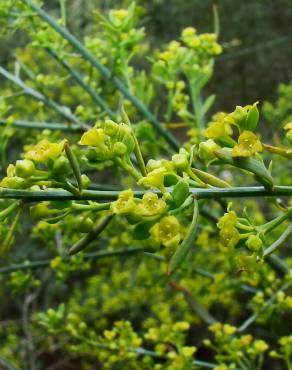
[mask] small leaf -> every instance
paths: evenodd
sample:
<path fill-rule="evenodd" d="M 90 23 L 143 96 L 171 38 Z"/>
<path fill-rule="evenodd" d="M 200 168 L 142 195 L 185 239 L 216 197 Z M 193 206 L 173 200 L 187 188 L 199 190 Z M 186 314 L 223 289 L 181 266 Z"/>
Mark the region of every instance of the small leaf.
<path fill-rule="evenodd" d="M 175 209 L 181 206 L 188 196 L 189 194 L 189 185 L 187 181 L 185 180 L 180 180 L 175 186 L 172 193 L 173 203 L 172 201 L 171 209 Z"/>
<path fill-rule="evenodd" d="M 256 179 L 266 187 L 271 189 L 273 186 L 273 179 L 270 173 L 263 163 L 258 160 L 254 158 L 247 158 L 243 157 L 235 158 L 232 157 L 232 150 L 228 148 L 224 148 L 216 151 L 215 154 L 219 159 L 228 164 L 248 171 L 254 174 Z"/>
<path fill-rule="evenodd" d="M 257 106 L 258 102 L 255 102 L 252 107 L 249 111 L 247 115 L 246 122 L 246 129 L 252 131 L 254 131 L 257 126 L 259 119 L 259 112 Z"/>
<path fill-rule="evenodd" d="M 179 267 L 186 257 L 188 253 L 192 247 L 195 239 L 196 237 L 198 218 L 199 214 L 198 202 L 196 198 L 194 199 L 194 203 L 193 216 L 192 221 L 188 231 L 183 241 L 171 258 L 168 268 L 168 272 L 169 276 L 171 274 Z"/>
<path fill-rule="evenodd" d="M 66 153 L 68 159 L 72 169 L 78 185 L 79 192 L 81 193 L 82 191 L 82 181 L 81 174 L 78 162 L 76 157 L 71 149 L 71 148 L 68 141 L 66 141 L 64 145 L 64 149 Z"/>
<path fill-rule="evenodd" d="M 134 229 L 133 235 L 134 239 L 141 240 L 143 240 L 149 238 L 150 234 L 149 231 L 152 226 L 156 223 L 156 218 L 155 220 L 151 219 L 152 220 L 143 221 L 137 224 Z"/>
<path fill-rule="evenodd" d="M 85 236 L 78 241 L 69 249 L 68 253 L 70 256 L 75 254 L 84 249 L 94 240 L 95 240 L 98 235 L 105 229 L 110 222 L 114 216 L 115 215 L 110 215 L 102 218 L 92 230 Z"/>
<path fill-rule="evenodd" d="M 178 181 L 178 177 L 174 174 L 170 173 L 168 173 L 164 175 L 164 185 L 168 187 L 168 186 L 172 186 L 176 184 Z"/>
<path fill-rule="evenodd" d="M 209 96 L 205 101 L 201 110 L 201 113 L 203 117 L 206 114 L 213 104 L 215 100 L 215 95 L 213 94 Z"/>

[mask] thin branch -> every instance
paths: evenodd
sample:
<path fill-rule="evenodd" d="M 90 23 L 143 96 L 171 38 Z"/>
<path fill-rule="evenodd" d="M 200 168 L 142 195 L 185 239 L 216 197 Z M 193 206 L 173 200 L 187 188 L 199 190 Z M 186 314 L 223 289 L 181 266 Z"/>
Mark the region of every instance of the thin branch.
<path fill-rule="evenodd" d="M 83 88 L 83 90 L 87 92 L 92 99 L 103 111 L 107 113 L 110 118 L 114 120 L 116 119 L 116 114 L 108 107 L 106 103 L 91 87 L 91 86 L 85 83 L 82 75 L 67 62 L 63 59 L 59 57 L 57 53 L 53 50 L 51 49 L 47 49 L 48 53 L 60 64 L 68 71 L 71 76 L 76 82 L 77 84 Z"/>
<path fill-rule="evenodd" d="M 17 86 L 22 89 L 25 94 L 35 99 L 35 100 L 43 102 L 47 106 L 51 108 L 68 120 L 82 127 L 87 127 L 87 125 L 79 121 L 79 119 L 73 114 L 71 112 L 67 107 L 61 106 L 53 100 L 47 97 L 41 93 L 35 90 L 28 86 L 18 77 L 12 74 L 5 69 L 0 65 L 0 75 L 4 76 L 4 77 Z"/>
<path fill-rule="evenodd" d="M 258 317 L 261 313 L 265 311 L 274 303 L 277 298 L 277 295 L 278 291 L 284 291 L 288 289 L 290 287 L 291 283 L 290 281 L 286 282 L 285 282 L 279 290 L 272 295 L 270 299 L 265 302 L 259 309 L 259 310 L 246 319 L 243 323 L 238 329 L 238 333 L 239 331 L 240 333 L 246 330 Z"/>
<path fill-rule="evenodd" d="M 120 90 L 125 97 L 130 100 L 135 107 L 157 130 L 175 150 L 179 150 L 179 145 L 176 139 L 168 130 L 163 127 L 157 119 L 137 97 L 133 95 L 118 77 L 112 75 L 110 70 L 106 67 L 102 65 L 88 49 L 72 34 L 68 30 L 57 23 L 54 19 L 50 17 L 48 13 L 29 0 L 21 0 L 24 2 L 33 10 L 37 13 L 40 18 L 44 21 L 72 45 L 76 51 L 84 57 L 96 70 L 100 72 L 103 77 L 110 80 L 117 89 Z"/>
<path fill-rule="evenodd" d="M 4 369 L 9 370 L 21 370 L 13 364 L 7 359 L 2 356 L 0 356 L 0 365 L 4 367 Z"/>
<path fill-rule="evenodd" d="M 156 260 L 156 255 L 150 253 L 146 253 L 142 247 L 134 247 L 130 248 L 124 249 L 119 249 L 111 251 L 102 251 L 90 253 L 84 255 L 84 260 L 96 260 L 104 258 L 112 257 L 116 257 L 130 255 L 139 253 L 143 253 L 146 257 L 155 258 Z M 12 265 L 0 268 L 0 274 L 6 274 L 10 273 L 14 271 L 25 270 L 29 270 L 27 269 L 33 270 L 40 269 L 48 267 L 53 259 L 46 259 L 37 261 L 27 262 L 16 264 L 12 264 Z M 72 257 L 67 256 L 63 256 L 62 259 L 64 261 L 69 261 Z"/>
<path fill-rule="evenodd" d="M 292 223 L 290 223 L 288 227 L 278 239 L 271 245 L 267 248 L 265 249 L 264 253 L 263 258 L 266 258 L 282 246 L 292 233 Z"/>
<path fill-rule="evenodd" d="M 22 199 L 24 203 L 49 200 L 84 200 L 107 201 L 116 200 L 120 193 L 120 191 L 114 190 L 110 191 L 98 190 L 84 190 L 82 194 L 73 194 L 65 190 L 42 190 L 36 191 L 4 188 L 0 188 L 0 199 Z M 292 196 L 292 186 L 276 186 L 272 189 L 266 189 L 262 186 L 253 186 L 249 187 L 241 187 L 208 189 L 204 188 L 190 188 L 190 193 L 195 195 L 199 199 L 237 198 L 256 197 Z M 133 192 L 135 197 L 141 197 L 148 191 L 144 190 L 138 190 Z M 169 192 L 173 191 L 170 187 Z M 156 192 L 160 195 L 159 191 Z"/>
<path fill-rule="evenodd" d="M 182 292 L 185 299 L 192 311 L 193 311 L 200 317 L 202 321 L 209 325 L 214 323 L 217 321 L 209 312 L 198 300 L 194 298 L 190 291 L 176 282 L 171 280 L 170 285 L 174 290 Z"/>
<path fill-rule="evenodd" d="M 0 125 L 6 125 L 6 124 L 14 126 L 14 127 L 31 129 L 44 130 L 44 129 L 57 130 L 64 131 L 81 132 L 85 131 L 85 126 L 84 128 L 79 125 L 75 124 L 56 123 L 42 122 L 36 122 L 20 120 L 16 120 L 11 123 L 4 119 L 0 119 Z"/>

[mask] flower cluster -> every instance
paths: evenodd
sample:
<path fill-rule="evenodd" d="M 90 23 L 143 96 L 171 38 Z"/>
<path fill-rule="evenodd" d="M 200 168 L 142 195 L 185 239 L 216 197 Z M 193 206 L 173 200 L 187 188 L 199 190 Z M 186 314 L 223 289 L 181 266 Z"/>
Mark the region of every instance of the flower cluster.
<path fill-rule="evenodd" d="M 91 129 L 85 132 L 81 138 L 78 144 L 92 147 L 94 150 L 96 160 L 103 160 L 112 159 L 116 157 L 128 157 L 132 152 L 134 148 L 134 141 L 133 137 L 132 130 L 129 126 L 123 123 L 118 124 L 111 120 L 107 120 L 104 124 L 98 123 Z"/>
<path fill-rule="evenodd" d="M 248 334 L 236 336 L 237 328 L 228 324 L 224 324 L 217 322 L 209 327 L 209 330 L 214 334 L 214 345 L 210 339 L 204 340 L 204 344 L 208 347 L 213 349 L 216 353 L 215 357 L 219 364 L 216 368 L 218 370 L 236 369 L 238 366 L 241 367 L 243 363 L 249 364 L 250 368 L 261 361 L 264 353 L 268 350 L 269 346 L 263 339 L 254 339 L 252 335 Z"/>

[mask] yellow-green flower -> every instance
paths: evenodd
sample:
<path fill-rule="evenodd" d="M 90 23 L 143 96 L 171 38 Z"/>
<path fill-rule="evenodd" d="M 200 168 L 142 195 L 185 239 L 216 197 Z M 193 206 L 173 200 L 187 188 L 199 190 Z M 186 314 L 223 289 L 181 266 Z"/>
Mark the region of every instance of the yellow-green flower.
<path fill-rule="evenodd" d="M 234 227 L 225 227 L 221 229 L 219 235 L 220 235 L 220 239 L 223 245 L 227 247 L 228 248 L 232 248 L 236 246 L 240 239 L 240 234 L 238 230 Z"/>
<path fill-rule="evenodd" d="M 252 251 L 255 252 L 256 252 L 262 249 L 263 243 L 261 239 L 258 235 L 250 235 L 247 240 L 246 243 L 247 248 Z"/>
<path fill-rule="evenodd" d="M 163 165 L 162 167 L 155 169 L 148 173 L 146 177 L 142 177 L 138 182 L 138 185 L 142 186 L 151 187 L 155 187 L 163 191 L 165 190 L 164 183 L 164 177 L 168 171 L 166 169 Z"/>
<path fill-rule="evenodd" d="M 83 134 L 79 142 L 80 145 L 84 145 L 96 147 L 101 148 L 105 145 L 106 135 L 104 131 L 104 129 L 98 127 L 94 127 Z"/>
<path fill-rule="evenodd" d="M 229 335 L 230 335 L 234 334 L 237 330 L 237 328 L 233 326 L 228 324 L 224 324 L 223 326 L 223 330 L 224 334 Z"/>
<path fill-rule="evenodd" d="M 183 356 L 188 357 L 192 357 L 195 352 L 196 352 L 197 348 L 193 346 L 185 346 L 181 348 L 181 352 Z"/>
<path fill-rule="evenodd" d="M 199 157 L 202 159 L 207 160 L 211 160 L 215 158 L 215 153 L 220 147 L 221 146 L 217 145 L 215 141 L 211 139 L 208 139 L 208 140 L 204 142 L 200 142 L 199 147 Z"/>
<path fill-rule="evenodd" d="M 265 341 L 261 340 L 256 340 L 254 343 L 254 347 L 256 351 L 262 353 L 266 351 L 269 347 L 268 345 Z"/>
<path fill-rule="evenodd" d="M 27 159 L 33 160 L 39 162 L 45 162 L 49 160 L 49 159 L 54 160 L 55 160 L 59 157 L 63 150 L 66 141 L 65 139 L 59 143 L 52 143 L 47 140 L 48 139 L 43 139 L 27 152 L 25 153 L 24 158 Z"/>
<path fill-rule="evenodd" d="M 232 134 L 232 129 L 230 125 L 230 123 L 232 123 L 228 114 L 223 112 L 218 113 L 212 117 L 212 121 L 209 123 L 207 128 L 204 132 L 204 134 L 207 138 L 211 139 L 215 139 L 222 138 L 228 136 Z"/>
<path fill-rule="evenodd" d="M 167 216 L 163 218 L 150 229 L 150 233 L 154 241 L 158 242 L 158 243 L 163 245 L 166 247 L 177 247 L 179 243 L 181 238 L 180 229 L 180 225 L 176 217 L 172 216 Z"/>
<path fill-rule="evenodd" d="M 27 182 L 24 178 L 17 176 L 16 175 L 16 169 L 14 165 L 10 163 L 7 169 L 7 176 L 2 179 L 0 183 L 0 187 L 7 188 L 18 189 L 25 188 L 27 184 Z"/>
<path fill-rule="evenodd" d="M 234 211 L 230 211 L 226 213 L 222 216 L 217 224 L 218 228 L 221 229 L 228 227 L 235 227 L 235 224 L 236 226 L 238 220 L 237 217 L 236 213 Z"/>
<path fill-rule="evenodd" d="M 214 322 L 216 323 L 212 324 L 207 328 L 213 333 L 218 333 L 220 332 L 222 328 L 222 324 L 219 322 Z"/>
<path fill-rule="evenodd" d="M 136 204 L 134 198 L 134 194 L 132 190 L 128 189 L 129 190 L 122 191 L 119 195 L 117 201 L 113 202 L 111 205 L 111 209 L 113 213 L 117 214 L 121 214 L 128 213 L 134 211 Z"/>
<path fill-rule="evenodd" d="M 292 144 L 292 122 L 287 123 L 284 127 L 284 130 L 287 132 L 286 135 L 287 138 L 290 143 Z"/>
<path fill-rule="evenodd" d="M 235 157 L 249 157 L 253 155 L 258 152 L 261 152 L 263 148 L 261 143 L 257 136 L 252 132 L 250 131 L 243 131 L 243 133 L 239 136 L 237 145 L 235 145 L 232 151 L 232 156 Z"/>
<path fill-rule="evenodd" d="M 152 216 L 164 212 L 166 208 L 166 204 L 164 200 L 158 197 L 158 195 L 154 193 L 150 192 L 149 192 L 145 194 L 144 193 L 142 200 L 142 202 L 136 207 L 135 212 L 136 213 L 143 216 Z"/>
<path fill-rule="evenodd" d="M 7 176 L 2 179 L 0 183 L 0 187 L 7 188 L 18 189 L 25 188 L 27 184 L 27 182 L 25 179 L 16 176 L 12 177 Z"/>

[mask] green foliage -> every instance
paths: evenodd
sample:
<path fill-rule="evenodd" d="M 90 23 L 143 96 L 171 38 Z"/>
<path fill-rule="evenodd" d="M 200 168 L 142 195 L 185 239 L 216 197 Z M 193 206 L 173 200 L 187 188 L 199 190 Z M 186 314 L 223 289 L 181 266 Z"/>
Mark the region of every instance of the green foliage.
<path fill-rule="evenodd" d="M 290 329 L 284 322 L 291 320 L 291 260 L 285 247 L 291 235 L 292 193 L 290 168 L 292 127 L 289 118 L 288 102 L 264 107 L 266 117 L 280 116 L 285 126 L 266 144 L 257 129 L 260 118 L 258 103 L 236 107 L 234 111 L 209 114 L 216 95 L 206 96 L 205 88 L 213 74 L 215 59 L 222 51 L 216 33 L 201 33 L 191 26 L 183 29 L 179 38 L 153 51 L 141 21 L 142 9 L 133 3 L 126 9 L 114 9 L 105 14 L 95 11 L 95 22 L 81 42 L 66 28 L 66 2 L 61 2 L 61 19 L 54 19 L 33 0 L 2 2 L 0 8 L 5 29 L 26 33 L 28 43 L 15 51 L 15 60 L 0 69 L 4 81 L 0 103 L 0 144 L 2 172 L 0 186 L 1 294 L 7 298 L 1 304 L 0 361 L 26 369 L 53 367 L 88 369 L 93 366 L 102 369 L 188 370 L 208 368 L 223 369 L 245 369 L 291 368 L 292 355 Z M 179 144 L 172 131 L 178 127 L 187 139 Z"/>

